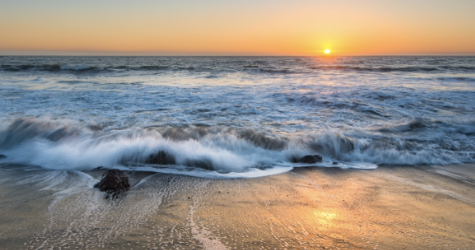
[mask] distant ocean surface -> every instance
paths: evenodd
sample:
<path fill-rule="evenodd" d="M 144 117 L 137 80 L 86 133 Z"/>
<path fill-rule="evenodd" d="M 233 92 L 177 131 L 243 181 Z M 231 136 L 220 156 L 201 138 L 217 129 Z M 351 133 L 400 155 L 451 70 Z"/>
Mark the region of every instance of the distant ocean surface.
<path fill-rule="evenodd" d="M 306 164 L 292 163 L 292 158 L 315 154 L 323 155 L 323 162 L 315 165 L 323 167 L 338 166 L 343 168 L 374 169 L 380 164 L 405 165 L 475 163 L 475 57 L 176 57 L 24 57 L 0 56 L 0 156 L 0 163 L 31 165 L 57 170 L 91 170 L 97 167 L 150 171 L 216 178 L 249 178 L 281 173 Z M 147 158 L 158 152 L 164 152 L 175 160 L 173 165 L 146 164 Z"/>

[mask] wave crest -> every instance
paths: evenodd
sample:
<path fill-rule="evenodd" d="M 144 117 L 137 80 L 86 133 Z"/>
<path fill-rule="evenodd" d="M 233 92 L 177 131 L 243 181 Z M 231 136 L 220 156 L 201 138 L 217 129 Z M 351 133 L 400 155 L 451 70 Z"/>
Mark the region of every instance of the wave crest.
<path fill-rule="evenodd" d="M 8 156 L 0 161 L 38 165 L 49 169 L 90 170 L 100 166 L 111 168 L 122 168 L 148 171 L 153 170 L 194 175 L 205 172 L 220 175 L 240 173 L 239 177 L 245 177 L 246 173 L 256 174 L 256 171 L 275 173 L 275 168 L 287 169 L 306 165 L 292 163 L 292 159 L 310 154 L 321 154 L 324 160 L 319 166 L 333 166 L 332 161 L 337 161 L 340 167 L 373 168 L 374 164 L 445 164 L 467 162 L 473 162 L 475 157 L 475 147 L 473 143 L 475 132 L 475 122 L 471 121 L 455 123 L 418 119 L 405 123 L 367 131 L 326 130 L 301 136 L 286 137 L 276 134 L 263 133 L 249 129 L 239 129 L 227 127 L 155 127 L 108 131 L 96 124 L 88 124 L 66 120 L 61 120 L 30 118 L 19 118 L 0 131 L 0 154 Z M 163 156 L 169 157 L 170 161 L 162 161 Z"/>

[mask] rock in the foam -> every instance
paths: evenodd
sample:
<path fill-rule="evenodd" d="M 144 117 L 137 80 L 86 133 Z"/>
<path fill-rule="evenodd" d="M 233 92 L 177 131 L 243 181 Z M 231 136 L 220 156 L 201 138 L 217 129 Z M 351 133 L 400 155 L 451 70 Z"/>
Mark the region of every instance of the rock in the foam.
<path fill-rule="evenodd" d="M 322 156 L 318 155 L 306 155 L 306 156 L 299 158 L 295 158 L 295 156 L 292 160 L 292 162 L 297 163 L 302 163 L 311 164 L 315 163 L 322 162 Z"/>
<path fill-rule="evenodd" d="M 160 151 L 155 154 L 151 155 L 150 155 L 146 162 L 146 163 L 151 164 L 168 165 L 172 165 L 176 163 L 175 158 L 170 154 L 164 151 Z"/>
<path fill-rule="evenodd" d="M 111 192 L 120 192 L 127 191 L 130 187 L 129 179 L 128 176 L 127 172 L 122 171 L 118 170 L 106 170 L 108 171 L 103 174 L 102 180 L 93 187 L 98 188 L 102 191 Z"/>

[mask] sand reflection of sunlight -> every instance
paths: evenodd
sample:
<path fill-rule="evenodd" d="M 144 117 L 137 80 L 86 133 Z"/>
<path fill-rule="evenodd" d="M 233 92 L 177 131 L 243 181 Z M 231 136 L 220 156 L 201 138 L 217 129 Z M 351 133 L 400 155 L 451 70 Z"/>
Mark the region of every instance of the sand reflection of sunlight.
<path fill-rule="evenodd" d="M 337 214 L 335 213 L 330 212 L 316 211 L 314 214 L 319 222 L 322 224 L 328 225 L 329 224 L 336 218 Z"/>

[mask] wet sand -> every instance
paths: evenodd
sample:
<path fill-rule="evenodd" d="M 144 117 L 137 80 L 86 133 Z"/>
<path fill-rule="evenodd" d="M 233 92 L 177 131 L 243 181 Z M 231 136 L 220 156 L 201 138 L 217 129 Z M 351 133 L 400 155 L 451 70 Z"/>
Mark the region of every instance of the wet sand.
<path fill-rule="evenodd" d="M 0 171 L 0 249 L 231 249 L 432 249 L 474 249 L 475 239 L 475 165 L 453 165 L 449 166 L 426 166 L 412 167 L 382 166 L 375 170 L 344 170 L 337 168 L 298 168 L 284 174 L 253 179 L 216 180 L 174 175 L 143 173 L 131 173 L 131 180 L 135 185 L 125 196 L 115 199 L 106 199 L 103 193 L 90 187 L 100 178 L 101 172 L 48 171 L 20 166 L 1 166 Z"/>

